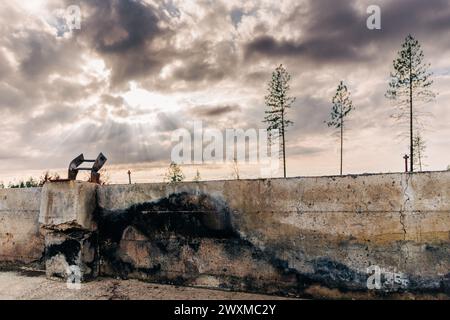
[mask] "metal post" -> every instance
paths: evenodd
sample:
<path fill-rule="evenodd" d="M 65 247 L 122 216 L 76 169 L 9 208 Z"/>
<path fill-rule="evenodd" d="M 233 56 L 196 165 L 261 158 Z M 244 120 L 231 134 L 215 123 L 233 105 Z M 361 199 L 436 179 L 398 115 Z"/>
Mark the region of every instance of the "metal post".
<path fill-rule="evenodd" d="M 68 173 L 68 180 L 76 180 L 79 171 L 91 171 L 91 176 L 90 181 L 99 184 L 100 182 L 100 175 L 99 171 L 104 165 L 107 159 L 101 152 L 95 160 L 84 159 L 84 155 L 82 154 L 77 157 L 73 160 L 71 162 L 69 166 Z M 79 166 L 85 162 L 94 163 L 92 168 L 80 168 Z"/>
<path fill-rule="evenodd" d="M 131 172 L 132 171 L 128 170 L 129 184 L 133 183 L 131 181 Z"/>
<path fill-rule="evenodd" d="M 408 170 L 408 162 L 409 156 L 405 154 L 403 158 L 405 161 L 405 171 L 407 174 Z"/>

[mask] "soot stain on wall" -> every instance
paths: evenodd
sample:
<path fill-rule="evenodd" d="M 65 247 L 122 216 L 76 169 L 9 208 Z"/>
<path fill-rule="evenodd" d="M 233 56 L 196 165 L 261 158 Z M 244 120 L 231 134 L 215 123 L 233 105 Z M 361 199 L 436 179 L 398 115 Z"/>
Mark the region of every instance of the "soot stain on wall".
<path fill-rule="evenodd" d="M 278 277 L 284 281 L 261 279 L 256 275 L 248 275 L 244 277 L 237 277 L 224 268 L 224 275 L 219 287 L 221 288 L 259 292 L 268 292 L 286 295 L 290 294 L 301 295 L 309 286 L 318 285 L 344 292 L 354 291 L 366 292 L 367 274 L 354 270 L 343 264 L 326 258 L 317 258 L 309 262 L 313 267 L 313 272 L 303 272 L 289 266 L 289 262 L 278 257 L 276 247 L 261 249 L 241 237 L 233 227 L 230 211 L 225 202 L 205 194 L 178 193 L 156 201 L 134 205 L 124 210 L 104 210 L 98 207 L 95 217 L 99 230 L 99 239 L 102 264 L 109 268 L 107 273 L 124 278 L 137 273 L 155 281 L 180 285 L 188 284 L 192 277 L 200 276 L 197 265 L 189 269 L 197 274 L 180 274 L 176 276 L 167 277 L 160 263 L 149 264 L 144 267 L 123 260 L 119 255 L 120 245 L 124 232 L 128 227 L 132 227 L 146 237 L 145 242 L 156 246 L 162 254 L 171 257 L 179 257 L 183 246 L 189 246 L 196 254 L 203 239 L 211 239 L 221 244 L 227 258 L 239 261 L 244 251 L 251 252 L 252 261 L 269 265 L 277 270 Z"/>
<path fill-rule="evenodd" d="M 62 231 L 58 230 L 53 230 L 49 232 L 48 242 L 46 245 L 43 256 L 43 261 L 50 262 L 54 258 L 59 257 L 64 259 L 68 266 L 77 266 L 81 268 L 83 280 L 87 280 L 95 277 L 97 274 L 99 255 L 97 247 L 98 247 L 98 235 L 94 232 L 89 232 L 75 228 Z M 68 275 L 60 270 L 58 271 L 52 269 L 51 273 L 53 277 L 64 278 Z"/>
<path fill-rule="evenodd" d="M 166 198 L 161 199 L 155 202 L 151 202 L 134 205 L 125 210 L 115 211 L 97 210 L 96 215 L 100 239 L 100 248 L 103 260 L 117 273 L 123 277 L 134 271 L 143 272 L 151 275 L 161 271 L 161 264 L 156 264 L 147 268 L 137 267 L 119 258 L 117 253 L 125 230 L 131 226 L 141 233 L 164 254 L 179 256 L 180 247 L 189 246 L 194 252 L 198 251 L 201 244 L 201 239 L 216 239 L 220 241 L 228 240 L 233 242 L 240 241 L 238 233 L 233 229 L 228 208 L 220 201 L 205 195 L 197 195 L 185 193 L 180 194 L 173 194 Z M 225 246 L 229 254 L 235 254 L 235 245 Z M 177 248 L 172 248 L 175 241 Z"/>
<path fill-rule="evenodd" d="M 221 202 L 206 195 L 196 195 L 185 193 L 180 194 L 173 194 L 166 198 L 161 199 L 155 202 L 151 202 L 134 205 L 125 210 L 119 211 L 111 211 L 99 210 L 96 214 L 96 219 L 103 236 L 116 242 L 120 240 L 126 227 L 133 226 L 150 238 L 154 233 L 168 232 L 173 232 L 181 236 L 190 237 L 229 238 L 237 235 L 232 228 L 228 209 Z"/>
<path fill-rule="evenodd" d="M 62 254 L 66 260 L 69 265 L 74 265 L 78 264 L 78 259 L 81 248 L 81 246 L 79 242 L 73 239 L 68 239 L 59 244 L 51 244 L 45 248 L 45 253 L 46 259 L 50 259 L 58 254 Z"/>

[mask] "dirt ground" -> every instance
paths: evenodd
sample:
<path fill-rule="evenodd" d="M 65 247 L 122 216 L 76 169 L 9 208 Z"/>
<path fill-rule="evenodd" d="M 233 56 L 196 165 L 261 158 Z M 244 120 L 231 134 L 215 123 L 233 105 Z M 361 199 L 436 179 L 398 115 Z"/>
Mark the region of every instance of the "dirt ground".
<path fill-rule="evenodd" d="M 244 299 L 256 300 L 275 299 L 284 299 L 281 297 L 253 294 L 222 291 L 198 288 L 192 288 L 148 283 L 135 280 L 119 280 L 108 278 L 101 278 L 91 282 L 81 284 L 81 289 L 69 289 L 64 282 L 48 280 L 43 273 L 31 272 L 0 272 L 0 300 L 32 300 L 36 299 L 55 300 L 164 300 L 195 300 L 206 299 L 210 300 L 219 299 L 223 300 Z"/>

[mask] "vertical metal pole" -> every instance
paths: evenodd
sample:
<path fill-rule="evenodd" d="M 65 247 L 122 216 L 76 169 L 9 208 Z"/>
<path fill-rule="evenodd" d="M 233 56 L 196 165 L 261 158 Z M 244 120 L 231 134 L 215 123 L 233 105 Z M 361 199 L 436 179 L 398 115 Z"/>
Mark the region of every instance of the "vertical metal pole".
<path fill-rule="evenodd" d="M 403 157 L 405 161 L 405 171 L 407 174 L 408 170 L 408 161 L 409 157 L 408 155 L 404 155 L 404 157 Z"/>
<path fill-rule="evenodd" d="M 132 171 L 128 170 L 129 182 L 130 185 L 131 183 L 131 172 Z"/>

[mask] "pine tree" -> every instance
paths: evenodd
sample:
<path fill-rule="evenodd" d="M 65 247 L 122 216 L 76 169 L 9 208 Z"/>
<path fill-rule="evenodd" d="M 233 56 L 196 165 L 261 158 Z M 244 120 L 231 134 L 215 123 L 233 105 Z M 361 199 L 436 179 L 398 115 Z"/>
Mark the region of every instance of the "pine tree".
<path fill-rule="evenodd" d="M 338 86 L 338 87 L 335 95 L 332 100 L 331 120 L 327 122 L 328 127 L 333 127 L 340 130 L 340 175 L 344 174 L 343 173 L 343 144 L 345 119 L 350 112 L 354 109 L 352 101 L 350 97 L 350 92 L 342 80 Z"/>
<path fill-rule="evenodd" d="M 20 181 L 20 182 L 16 184 L 12 183 L 9 184 L 8 188 L 30 188 L 39 187 L 39 183 L 32 177 L 25 181 Z"/>
<path fill-rule="evenodd" d="M 175 162 L 171 162 L 171 163 L 167 171 L 165 176 L 167 180 L 171 183 L 174 183 L 183 181 L 185 177 L 181 169 Z"/>
<path fill-rule="evenodd" d="M 408 35 L 402 45 L 397 57 L 393 62 L 394 71 L 391 72 L 389 86 L 386 95 L 388 99 L 392 100 L 397 108 L 397 113 L 393 115 L 394 118 L 403 121 L 407 121 L 409 126 L 410 154 L 410 171 L 414 171 L 415 158 L 414 145 L 414 137 L 415 125 L 420 124 L 419 115 L 422 115 L 415 108 L 418 103 L 426 103 L 432 101 L 436 95 L 430 88 L 433 82 L 430 78 L 433 75 L 428 70 L 431 65 L 424 62 L 424 54 L 420 44 L 412 35 Z"/>
<path fill-rule="evenodd" d="M 280 138 L 280 154 L 283 164 L 284 177 L 286 178 L 286 128 L 294 123 L 287 119 L 287 109 L 289 109 L 295 100 L 295 97 L 291 97 L 288 95 L 290 88 L 289 84 L 291 77 L 283 65 L 279 65 L 272 74 L 272 77 L 268 84 L 268 94 L 265 98 L 265 103 L 268 108 L 265 112 L 265 117 L 263 122 L 268 124 L 267 130 L 269 133 L 273 130 L 277 131 Z"/>

